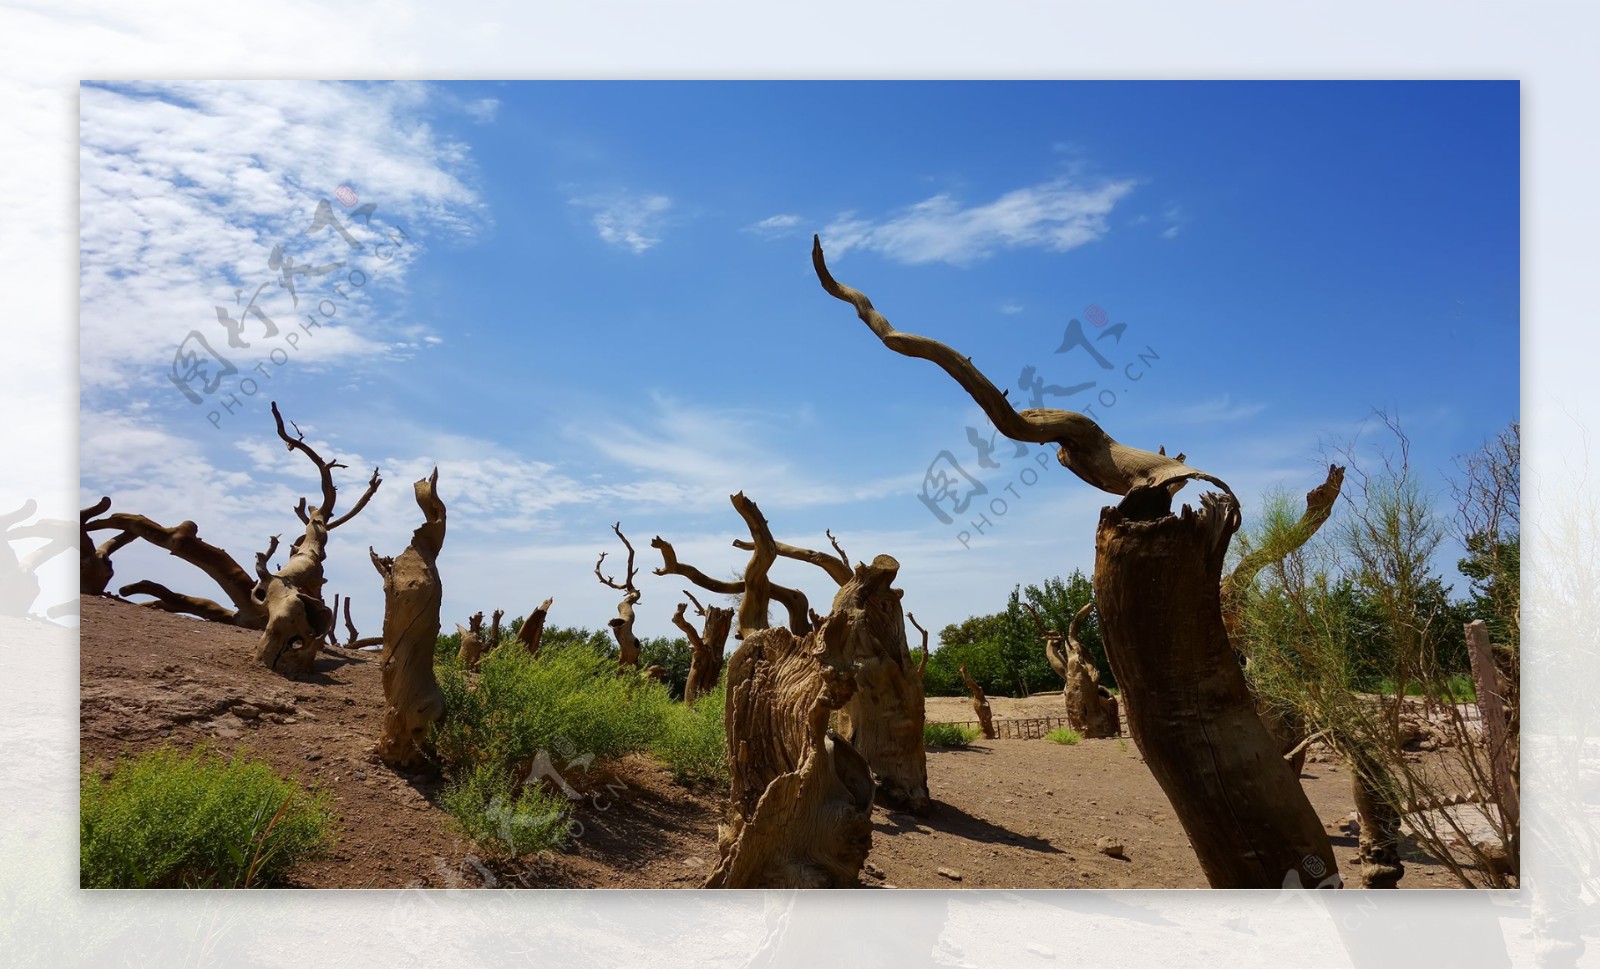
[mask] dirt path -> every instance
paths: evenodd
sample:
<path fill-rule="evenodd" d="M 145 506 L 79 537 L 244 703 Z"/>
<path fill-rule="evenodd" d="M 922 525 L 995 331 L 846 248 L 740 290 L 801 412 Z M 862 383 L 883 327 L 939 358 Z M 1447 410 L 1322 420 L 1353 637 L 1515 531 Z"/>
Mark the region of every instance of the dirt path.
<path fill-rule="evenodd" d="M 86 766 L 102 766 L 122 752 L 206 741 L 224 752 L 243 746 L 304 783 L 330 791 L 340 818 L 340 841 L 333 851 L 292 871 L 293 884 L 312 887 L 504 886 L 649 888 L 698 886 L 714 861 L 719 792 L 685 789 L 648 757 L 631 757 L 571 782 L 590 796 L 577 810 L 578 829 L 571 849 L 517 865 L 490 865 L 478 860 L 434 803 L 437 783 L 397 774 L 369 759 L 383 707 L 376 653 L 325 652 L 311 682 L 290 682 L 253 663 L 254 633 L 86 596 L 81 606 L 81 759 Z M 1002 740 L 929 753 L 930 788 L 939 804 L 927 819 L 877 809 L 867 885 L 903 887 L 1201 887 L 1205 884 L 1181 828 L 1131 742 L 1106 739 L 1065 746 L 1043 741 Z M 1311 764 L 1303 781 L 1320 817 L 1333 823 L 1351 811 L 1348 775 L 1332 764 Z M 1059 710 L 1059 695 L 1026 699 L 992 698 L 997 716 L 1039 716 Z M 1441 866 L 1409 861 L 1404 886 L 1435 887 L 1454 885 Z M 960 697 L 929 700 L 930 720 L 964 720 L 972 708 Z M 1123 841 L 1126 858 L 1110 858 L 1094 848 L 1102 835 Z M 1333 840 L 1342 867 L 1354 858 L 1354 840 L 1340 835 Z"/>

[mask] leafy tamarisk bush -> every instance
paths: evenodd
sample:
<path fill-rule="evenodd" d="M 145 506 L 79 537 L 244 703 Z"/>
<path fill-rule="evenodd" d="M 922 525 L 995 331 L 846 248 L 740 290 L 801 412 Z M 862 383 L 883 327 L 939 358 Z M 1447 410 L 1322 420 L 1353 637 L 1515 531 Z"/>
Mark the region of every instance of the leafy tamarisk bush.
<path fill-rule="evenodd" d="M 942 723 L 930 723 L 924 725 L 924 744 L 929 747 L 966 747 L 979 736 L 980 731 L 976 728 L 956 724 Z"/>
<path fill-rule="evenodd" d="M 230 760 L 200 748 L 186 755 L 168 747 L 119 760 L 106 775 L 91 769 L 82 772 L 80 794 L 80 885 L 85 888 L 244 888 L 273 885 L 297 862 L 331 844 L 334 820 L 325 794 L 308 792 L 274 772 L 268 764 L 236 752 Z"/>

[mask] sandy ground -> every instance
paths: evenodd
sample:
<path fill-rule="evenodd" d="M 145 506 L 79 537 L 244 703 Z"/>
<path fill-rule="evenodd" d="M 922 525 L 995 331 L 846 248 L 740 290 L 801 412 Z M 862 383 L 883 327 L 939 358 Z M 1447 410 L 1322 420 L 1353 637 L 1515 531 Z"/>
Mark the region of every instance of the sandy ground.
<path fill-rule="evenodd" d="M 305 887 L 507 886 L 552 887 L 690 887 L 700 885 L 713 863 L 720 791 L 685 789 L 649 758 L 633 757 L 568 780 L 590 796 L 577 811 L 579 830 L 569 850 L 507 866 L 482 863 L 435 803 L 437 782 L 398 774 L 370 758 L 383 708 L 376 653 L 326 651 L 310 681 L 290 682 L 253 663 L 254 633 L 86 596 L 81 606 L 81 759 L 85 766 L 103 767 L 120 753 L 203 741 L 227 752 L 241 745 L 306 784 L 330 792 L 340 819 L 339 844 L 323 857 L 305 862 L 290 874 L 292 884 Z M 1180 826 L 1130 740 L 1097 740 L 1066 747 L 1040 740 L 998 740 L 928 753 L 929 781 L 937 806 L 925 819 L 878 809 L 866 885 L 889 887 L 1203 887 L 1205 883 Z M 1341 866 L 1354 861 L 1354 841 L 1334 829 L 1353 810 L 1347 773 L 1327 762 L 1308 764 L 1303 783 L 1321 818 L 1328 822 Z M 1062 709 L 1059 694 L 990 699 L 999 717 L 1054 715 Z M 1443 867 L 1413 855 L 1403 886 L 1422 888 L 1454 885 Z M 929 720 L 969 720 L 972 707 L 962 698 L 929 698 Z M 1094 848 L 1103 835 L 1124 843 L 1124 856 L 1110 858 Z"/>

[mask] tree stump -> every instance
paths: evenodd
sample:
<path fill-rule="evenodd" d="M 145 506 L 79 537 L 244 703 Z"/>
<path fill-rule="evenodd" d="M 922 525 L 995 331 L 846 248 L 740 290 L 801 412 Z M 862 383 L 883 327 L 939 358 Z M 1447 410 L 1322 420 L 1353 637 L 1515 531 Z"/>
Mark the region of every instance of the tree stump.
<path fill-rule="evenodd" d="M 439 472 L 436 467 L 429 478 L 416 481 L 413 492 L 426 521 L 414 531 L 410 545 L 397 558 L 381 557 L 369 548 L 370 557 L 383 582 L 385 598 L 381 668 L 386 707 L 376 754 L 387 764 L 398 769 L 415 769 L 426 765 L 429 731 L 445 714 L 444 700 L 434 674 L 433 661 L 440 624 L 442 585 L 436 563 L 446 532 L 446 508 L 435 492 Z"/>
<path fill-rule="evenodd" d="M 1238 505 L 1231 495 L 1203 494 L 1199 511 L 1168 512 L 1170 493 L 1160 488 L 1133 491 L 1120 507 L 1103 509 L 1096 537 L 1096 598 L 1108 658 L 1123 692 L 1141 699 L 1127 712 L 1132 736 L 1183 825 L 1211 886 L 1219 888 L 1281 888 L 1287 885 L 1325 885 L 1336 881 L 1337 867 L 1327 835 L 1295 777 L 1283 768 L 1282 750 L 1263 725 L 1224 628 L 1219 593 L 1221 570 L 1228 543 L 1239 524 Z"/>
<path fill-rule="evenodd" d="M 469 618 L 469 626 L 464 627 L 457 623 L 456 628 L 460 639 L 457 660 L 465 669 L 476 670 L 487 645 L 480 634 L 484 614 L 480 611 Z"/>
<path fill-rule="evenodd" d="M 852 616 L 843 612 L 829 617 L 822 628 L 799 638 L 783 627 L 751 631 L 728 663 L 725 719 L 732 785 L 723 823 L 719 827 L 719 861 L 705 885 L 709 888 L 842 888 L 856 886 L 871 845 L 874 782 L 867 762 L 846 740 L 828 729 L 829 715 L 847 704 L 855 687 L 849 657 Z"/>
<path fill-rule="evenodd" d="M 684 595 L 694 604 L 697 614 L 704 618 L 703 629 L 697 630 L 686 618 L 687 603 L 679 603 L 672 622 L 683 632 L 690 645 L 691 658 L 685 686 L 684 699 L 685 704 L 693 704 L 700 696 L 713 690 L 721 675 L 725 660 L 724 651 L 733 621 L 733 610 L 715 606 L 705 607 L 690 591 L 684 590 Z"/>
<path fill-rule="evenodd" d="M 277 536 L 272 537 L 268 550 L 257 555 L 256 568 L 259 580 L 252 597 L 266 614 L 266 622 L 255 652 L 257 661 L 285 676 L 301 679 L 311 673 L 325 637 L 335 621 L 334 613 L 321 598 L 327 531 L 321 509 L 311 509 L 304 535 L 295 542 L 290 557 L 283 568 L 274 573 L 267 571 L 267 561 L 278 544 Z"/>
<path fill-rule="evenodd" d="M 538 657 L 541 649 L 542 634 L 549 611 L 553 603 L 553 598 L 546 598 L 522 624 L 517 631 L 517 637 L 531 656 Z"/>

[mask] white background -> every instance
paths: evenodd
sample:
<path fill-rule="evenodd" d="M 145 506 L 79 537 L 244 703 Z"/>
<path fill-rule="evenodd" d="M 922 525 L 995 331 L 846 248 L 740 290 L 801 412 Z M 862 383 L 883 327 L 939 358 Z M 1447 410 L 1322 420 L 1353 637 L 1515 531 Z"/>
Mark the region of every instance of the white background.
<path fill-rule="evenodd" d="M 1600 920 L 1594 914 L 1600 805 L 1600 740 L 1593 739 L 1600 593 L 1594 582 L 1600 503 L 1588 485 L 1586 429 L 1597 421 L 1594 277 L 1600 263 L 1594 49 L 1600 6 L 1592 3 L 790 3 L 449 3 L 315 4 L 285 0 L 246 9 L 215 3 L 37 3 L 0 7 L 0 317 L 6 338 L 0 358 L 0 512 L 36 499 L 41 517 L 72 520 L 76 506 L 76 87 L 81 78 L 1511 78 L 1523 81 L 1524 191 L 1523 407 L 1526 436 L 1525 887 L 1518 893 L 1342 893 L 867 891 L 816 893 L 377 891 L 217 893 L 83 893 L 76 890 L 76 633 L 36 620 L 0 619 L 0 963 L 28 965 L 918 965 L 1467 966 L 1600 965 Z M 37 610 L 74 588 L 70 553 L 51 563 Z"/>

